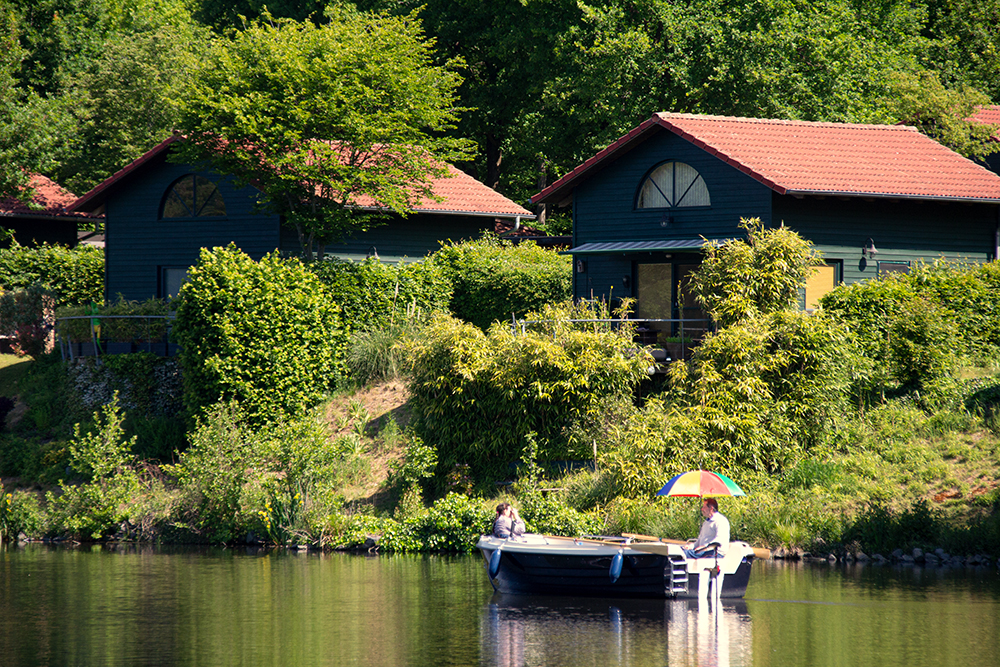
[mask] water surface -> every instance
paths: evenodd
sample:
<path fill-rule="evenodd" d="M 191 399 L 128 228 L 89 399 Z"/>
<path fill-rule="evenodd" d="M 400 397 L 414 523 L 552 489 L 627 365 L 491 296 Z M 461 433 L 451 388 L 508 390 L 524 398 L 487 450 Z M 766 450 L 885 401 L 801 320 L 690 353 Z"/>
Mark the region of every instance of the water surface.
<path fill-rule="evenodd" d="M 365 556 L 254 550 L 29 546 L 0 548 L 0 665 L 477 665 L 602 666 L 612 665 L 729 666 L 759 665 L 840 666 L 1000 665 L 1000 579 L 994 569 L 961 570 L 756 563 L 746 599 L 716 607 L 698 602 L 494 596 L 479 557 L 405 556 Z"/>

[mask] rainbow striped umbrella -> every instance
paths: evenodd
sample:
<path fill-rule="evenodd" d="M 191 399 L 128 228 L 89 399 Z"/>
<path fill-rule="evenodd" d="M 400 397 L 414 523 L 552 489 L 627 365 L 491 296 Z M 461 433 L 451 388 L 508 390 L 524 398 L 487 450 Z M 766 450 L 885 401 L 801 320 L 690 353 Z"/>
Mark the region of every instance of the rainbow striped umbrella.
<path fill-rule="evenodd" d="M 735 496 L 745 496 L 744 491 L 734 482 L 724 475 L 704 470 L 697 470 L 683 473 L 675 476 L 671 479 L 658 491 L 656 495 L 675 497 Z"/>

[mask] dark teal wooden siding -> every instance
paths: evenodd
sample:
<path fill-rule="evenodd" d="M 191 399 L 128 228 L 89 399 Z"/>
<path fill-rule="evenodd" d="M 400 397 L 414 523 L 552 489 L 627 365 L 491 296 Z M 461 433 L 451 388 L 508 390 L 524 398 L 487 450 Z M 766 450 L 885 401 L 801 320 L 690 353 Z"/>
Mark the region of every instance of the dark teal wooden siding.
<path fill-rule="evenodd" d="M 426 214 L 411 214 L 405 218 L 395 215 L 390 216 L 385 223 L 366 232 L 358 232 L 342 243 L 325 246 L 326 254 L 348 259 L 364 259 L 373 248 L 382 261 L 394 262 L 409 259 L 420 259 L 441 247 L 441 241 L 451 240 L 456 242 L 479 238 L 484 231 L 494 229 L 494 218 L 484 217 Z M 282 227 L 281 250 L 291 255 L 299 255 L 302 250 L 296 231 L 292 228 Z"/>
<path fill-rule="evenodd" d="M 144 300 L 158 295 L 160 270 L 164 267 L 184 268 L 196 264 L 201 249 L 228 245 L 231 241 L 256 260 L 279 247 L 279 223 L 276 215 L 254 213 L 253 206 L 256 191 L 249 187 L 237 189 L 230 179 L 205 172 L 194 171 L 189 165 L 177 165 L 161 160 L 144 167 L 107 195 L 106 206 L 106 299 L 113 300 L 120 295 L 129 300 Z M 160 202 L 169 187 L 177 178 L 190 173 L 199 173 L 215 182 L 225 201 L 226 217 L 184 219 L 159 219 Z"/>
<path fill-rule="evenodd" d="M 826 258 L 842 262 L 844 282 L 850 283 L 876 276 L 880 262 L 932 262 L 938 258 L 979 262 L 995 259 L 1000 206 L 992 204 L 967 204 L 911 199 L 812 197 L 797 198 L 779 194 L 742 172 L 665 129 L 589 175 L 574 190 L 574 247 L 587 243 L 705 237 L 715 239 L 744 236 L 738 224 L 740 218 L 760 217 L 769 227 L 784 224 L 811 241 Z M 699 170 L 711 195 L 711 207 L 637 211 L 634 205 L 639 186 L 652 168 L 668 159 L 684 162 Z M 643 262 L 667 261 L 664 252 L 657 256 L 633 254 L 585 256 L 587 271 L 574 274 L 574 293 L 577 298 L 635 296 L 633 265 Z M 879 251 L 875 257 L 861 262 L 861 249 L 870 237 Z M 697 261 L 698 256 L 672 253 L 671 261 L 675 264 Z M 630 275 L 628 289 L 622 280 Z"/>
<path fill-rule="evenodd" d="M 774 225 L 783 223 L 814 243 L 826 259 L 843 261 L 843 281 L 851 283 L 877 275 L 878 262 L 896 261 L 910 262 L 911 266 L 919 262 L 932 262 L 938 258 L 978 262 L 994 259 L 998 213 L 997 205 L 912 200 L 807 197 L 800 199 L 774 194 Z M 871 259 L 861 260 L 861 250 L 870 238 L 879 252 Z"/>
<path fill-rule="evenodd" d="M 574 246 L 595 242 L 658 240 L 662 239 L 729 238 L 744 235 L 739 226 L 740 218 L 759 217 L 767 223 L 771 220 L 771 190 L 737 169 L 674 134 L 664 130 L 652 135 L 649 139 L 607 165 L 578 185 L 574 192 Z M 687 163 L 701 174 L 708 188 L 711 201 L 710 207 L 658 209 L 635 209 L 635 199 L 644 178 L 658 164 L 672 160 Z M 621 278 L 631 275 L 633 261 L 656 261 L 652 256 L 587 256 L 587 274 L 575 274 L 574 293 L 577 298 L 634 296 L 634 284 L 626 289 Z"/>

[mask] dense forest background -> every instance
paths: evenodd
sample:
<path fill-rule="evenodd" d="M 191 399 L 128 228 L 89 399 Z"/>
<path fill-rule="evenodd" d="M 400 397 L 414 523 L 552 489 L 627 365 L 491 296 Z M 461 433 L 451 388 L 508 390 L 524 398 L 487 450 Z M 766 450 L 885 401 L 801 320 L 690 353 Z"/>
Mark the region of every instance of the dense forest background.
<path fill-rule="evenodd" d="M 358 0 L 354 5 L 340 0 L 333 15 L 318 0 L 236 0 L 0 0 L 0 167 L 0 194 L 15 191 L 26 170 L 45 174 L 80 195 L 160 141 L 179 125 L 191 72 L 214 41 L 264 15 L 321 23 L 354 11 L 418 17 L 441 65 L 456 67 L 463 80 L 459 89 L 460 106 L 466 109 L 451 134 L 474 143 L 473 157 L 459 166 L 520 203 L 657 110 L 810 120 L 913 124 L 956 150 L 973 157 L 988 150 L 988 131 L 964 121 L 976 105 L 1000 101 L 1000 0 L 495 0 Z"/>

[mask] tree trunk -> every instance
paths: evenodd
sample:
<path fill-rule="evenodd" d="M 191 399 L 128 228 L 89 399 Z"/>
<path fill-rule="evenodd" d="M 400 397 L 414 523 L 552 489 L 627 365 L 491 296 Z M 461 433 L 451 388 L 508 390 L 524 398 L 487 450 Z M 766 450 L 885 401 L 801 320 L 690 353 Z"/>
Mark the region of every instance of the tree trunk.
<path fill-rule="evenodd" d="M 306 236 L 304 227 L 300 224 L 295 225 L 301 250 L 302 258 L 306 261 L 312 261 L 312 233 Z"/>
<path fill-rule="evenodd" d="M 500 139 L 492 132 L 486 133 L 486 179 L 485 184 L 496 191 L 499 185 L 502 156 L 501 145 Z"/>
<path fill-rule="evenodd" d="M 539 170 L 537 186 L 539 193 L 547 187 L 547 162 L 543 157 L 539 161 Z M 547 215 L 547 204 L 543 203 L 539 203 L 536 207 L 536 223 L 540 228 L 545 226 Z"/>

